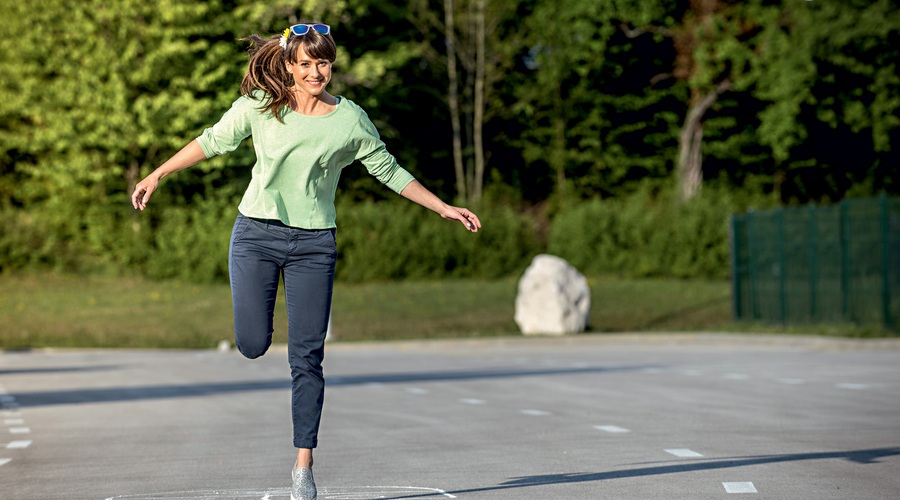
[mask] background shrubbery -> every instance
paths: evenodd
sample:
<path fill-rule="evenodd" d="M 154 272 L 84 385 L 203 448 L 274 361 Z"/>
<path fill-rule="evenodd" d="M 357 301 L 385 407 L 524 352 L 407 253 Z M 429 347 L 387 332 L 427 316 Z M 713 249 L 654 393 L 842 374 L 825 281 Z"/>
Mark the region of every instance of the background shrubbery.
<path fill-rule="evenodd" d="M 562 211 L 554 218 L 550 233 L 547 250 L 566 259 L 587 274 L 596 275 L 610 274 L 631 277 L 667 276 L 682 278 L 727 278 L 729 271 L 728 225 L 730 214 L 747 208 L 724 191 L 711 191 L 682 204 L 669 192 L 655 194 L 645 188 L 629 196 L 606 200 L 596 199 L 574 205 Z M 758 199 L 756 207 L 765 205 L 766 199 Z"/>
<path fill-rule="evenodd" d="M 519 275 L 536 253 L 547 252 L 559 255 L 587 274 L 632 277 L 667 276 L 683 278 L 726 278 L 728 273 L 728 217 L 741 208 L 730 194 L 711 190 L 683 205 L 667 192 L 655 192 L 647 187 L 628 196 L 605 200 L 596 199 L 562 205 L 551 214 L 523 210 L 496 202 L 478 211 L 485 228 L 475 235 L 404 199 L 338 203 L 339 281 L 356 282 L 403 279 L 466 278 L 489 279 Z M 188 205 L 153 204 L 146 212 L 135 213 L 124 199 L 121 204 L 94 205 L 84 212 L 68 211 L 8 212 L 1 214 L 0 261 L 19 269 L 50 267 L 63 272 L 145 276 L 156 279 L 176 278 L 196 282 L 227 281 L 227 248 L 239 198 L 196 198 Z"/>

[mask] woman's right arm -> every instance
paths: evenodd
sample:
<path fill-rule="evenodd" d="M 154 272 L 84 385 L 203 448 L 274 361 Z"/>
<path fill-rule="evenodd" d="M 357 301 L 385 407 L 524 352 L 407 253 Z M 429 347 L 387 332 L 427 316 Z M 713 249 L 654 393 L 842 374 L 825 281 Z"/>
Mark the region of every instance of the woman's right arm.
<path fill-rule="evenodd" d="M 172 173 L 188 168 L 205 159 L 206 156 L 198 141 L 195 139 L 188 144 L 136 185 L 132 197 L 133 208 L 137 209 L 144 210 L 153 192 L 156 190 L 161 179 Z"/>

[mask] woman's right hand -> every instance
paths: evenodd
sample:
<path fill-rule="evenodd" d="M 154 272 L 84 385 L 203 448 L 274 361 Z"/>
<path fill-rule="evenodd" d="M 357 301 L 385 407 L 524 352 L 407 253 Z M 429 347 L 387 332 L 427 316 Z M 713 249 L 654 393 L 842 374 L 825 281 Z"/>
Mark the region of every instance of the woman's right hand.
<path fill-rule="evenodd" d="M 198 141 L 195 139 L 189 143 L 149 175 L 137 184 L 132 195 L 132 204 L 135 209 L 144 210 L 152 194 L 157 188 L 161 180 L 169 174 L 185 169 L 205 159 L 205 155 Z"/>

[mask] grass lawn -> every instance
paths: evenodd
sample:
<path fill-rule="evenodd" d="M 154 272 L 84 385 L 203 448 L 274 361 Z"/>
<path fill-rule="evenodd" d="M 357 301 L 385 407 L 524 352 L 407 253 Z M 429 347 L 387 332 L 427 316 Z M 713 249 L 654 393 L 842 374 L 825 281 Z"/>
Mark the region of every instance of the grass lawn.
<path fill-rule="evenodd" d="M 59 347 L 129 347 L 210 348 L 233 337 L 230 290 L 227 284 L 198 285 L 179 282 L 158 282 L 132 278 L 79 277 L 44 274 L 0 277 L 0 348 Z M 494 281 L 460 280 L 358 284 L 336 283 L 332 330 L 337 341 L 519 335 L 513 319 L 517 280 L 509 279 Z M 730 286 L 728 282 L 639 279 L 592 278 L 591 332 L 712 330 L 721 331 L 777 331 L 771 327 L 733 324 L 731 318 Z M 276 306 L 275 343 L 285 343 L 286 319 L 282 294 Z M 860 336 L 859 328 L 846 327 L 825 333 Z M 814 331 L 794 328 L 791 333 Z"/>

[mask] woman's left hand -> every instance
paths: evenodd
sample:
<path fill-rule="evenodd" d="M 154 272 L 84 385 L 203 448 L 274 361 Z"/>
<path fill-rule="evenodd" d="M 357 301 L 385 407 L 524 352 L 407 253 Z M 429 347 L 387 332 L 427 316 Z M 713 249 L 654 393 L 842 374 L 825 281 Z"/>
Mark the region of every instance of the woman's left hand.
<path fill-rule="evenodd" d="M 429 191 L 416 180 L 412 180 L 402 191 L 400 194 L 410 200 L 422 206 L 430 209 L 441 215 L 444 219 L 451 220 L 456 220 L 463 224 L 470 232 L 477 232 L 481 227 L 481 223 L 478 217 L 472 212 L 466 208 L 451 206 L 446 204 Z"/>
<path fill-rule="evenodd" d="M 477 232 L 480 227 L 481 229 L 481 223 L 477 215 L 466 208 L 458 207 L 448 206 L 448 210 L 440 215 L 447 220 L 457 220 L 463 224 L 470 232 Z"/>

